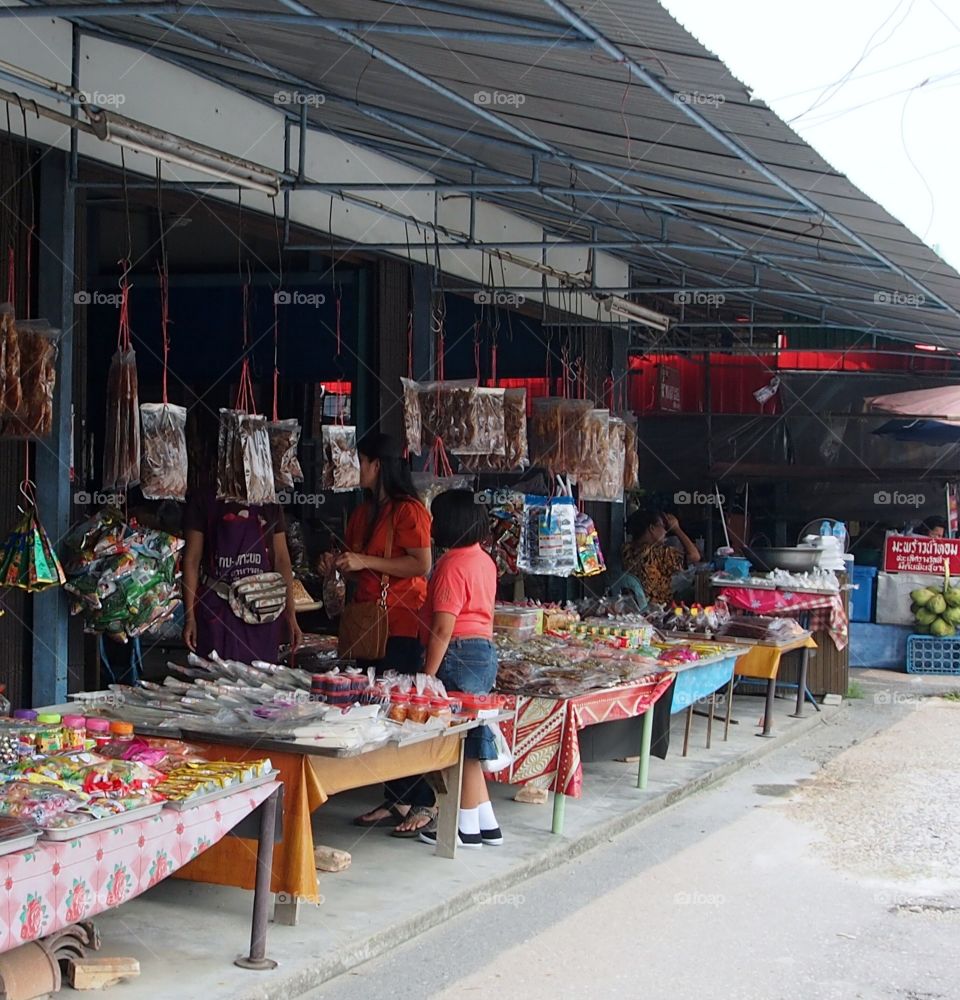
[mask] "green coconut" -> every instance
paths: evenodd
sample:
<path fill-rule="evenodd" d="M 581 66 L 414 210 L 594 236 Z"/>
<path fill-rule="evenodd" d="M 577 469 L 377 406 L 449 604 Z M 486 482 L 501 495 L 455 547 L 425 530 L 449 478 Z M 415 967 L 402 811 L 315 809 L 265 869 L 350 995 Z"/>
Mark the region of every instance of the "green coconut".
<path fill-rule="evenodd" d="M 910 595 L 912 602 L 920 606 L 926 606 L 931 599 L 937 595 L 935 591 L 929 588 L 920 588 L 912 591 Z"/>
<path fill-rule="evenodd" d="M 948 607 L 942 616 L 943 620 L 955 626 L 960 625 L 960 607 Z"/>
<path fill-rule="evenodd" d="M 956 587 L 951 586 L 944 589 L 944 598 L 948 606 L 956 608 L 956 607 L 960 607 L 960 586 Z"/>
<path fill-rule="evenodd" d="M 920 608 L 916 613 L 915 617 L 917 622 L 920 624 L 930 626 L 937 617 L 933 612 L 926 608 Z"/>
<path fill-rule="evenodd" d="M 935 594 L 926 605 L 926 609 L 937 615 L 941 615 L 946 610 L 947 604 L 945 599 L 942 594 Z"/>
<path fill-rule="evenodd" d="M 956 630 L 954 626 L 942 618 L 937 618 L 930 626 L 930 634 L 937 637 L 947 637 L 953 635 Z"/>

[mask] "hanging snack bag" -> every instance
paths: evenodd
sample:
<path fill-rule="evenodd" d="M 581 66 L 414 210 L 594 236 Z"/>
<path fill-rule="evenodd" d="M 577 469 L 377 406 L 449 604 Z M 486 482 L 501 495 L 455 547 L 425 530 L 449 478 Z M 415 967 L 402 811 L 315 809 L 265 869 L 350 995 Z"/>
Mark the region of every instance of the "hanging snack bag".
<path fill-rule="evenodd" d="M 603 473 L 599 476 L 580 476 L 579 481 L 579 497 L 582 500 L 612 502 L 622 502 L 623 492 L 625 453 L 625 425 L 622 419 L 610 416 L 608 427 L 608 445 Z"/>
<path fill-rule="evenodd" d="M 64 584 L 65 577 L 48 536 L 39 521 L 35 507 L 30 505 L 15 528 L 9 535 L 0 549 L 0 585 L 15 587 L 30 592 L 42 591 L 48 587 Z"/>
<path fill-rule="evenodd" d="M 504 455 L 490 453 L 473 456 L 465 456 L 461 464 L 466 470 L 477 473 L 514 471 L 526 468 L 529 463 L 529 451 L 527 434 L 526 389 L 503 389 L 504 445 Z"/>
<path fill-rule="evenodd" d="M 322 426 L 323 463 L 322 480 L 322 488 L 337 491 L 353 490 L 360 488 L 360 467 L 355 427 L 334 424 Z"/>
<path fill-rule="evenodd" d="M 418 383 L 408 378 L 400 378 L 403 394 L 404 432 L 404 437 L 406 448 L 411 454 L 420 456 L 422 448 L 422 417 Z"/>
<path fill-rule="evenodd" d="M 623 416 L 624 426 L 624 475 L 623 486 L 626 491 L 633 491 L 639 489 L 639 463 L 637 425 L 636 417 L 632 414 L 627 414 Z"/>
<path fill-rule="evenodd" d="M 57 339 L 60 331 L 52 329 L 45 320 L 19 322 L 16 333 L 17 348 L 14 352 L 19 372 L 19 391 L 13 394 L 19 397 L 19 407 L 5 412 L 2 430 L 4 436 L 19 437 L 45 437 L 51 435 L 53 420 L 53 398 L 56 380 Z"/>
<path fill-rule="evenodd" d="M 107 409 L 104 451 L 104 488 L 124 490 L 139 482 L 141 458 L 140 424 L 138 400 L 138 384 L 135 351 L 131 348 L 124 350 L 118 349 L 111 360 L 107 385 Z"/>
<path fill-rule="evenodd" d="M 322 595 L 323 605 L 328 618 L 337 618 L 342 612 L 346 598 L 346 583 L 339 571 L 335 570 L 324 580 Z"/>
<path fill-rule="evenodd" d="M 13 306 L 6 304 L 0 307 L 0 360 L 2 360 L 2 384 L 3 390 L 1 411 L 5 413 L 16 413 L 19 409 L 22 401 L 20 378 L 20 354 L 19 341 Z"/>
<path fill-rule="evenodd" d="M 550 498 L 528 494 L 524 499 L 518 567 L 523 572 L 541 575 L 570 576 L 578 566 L 576 542 L 576 508 L 572 497 L 564 496 Z"/>
<path fill-rule="evenodd" d="M 186 408 L 167 403 L 147 404 L 140 405 L 142 429 L 142 450 L 140 484 L 144 497 L 153 500 L 173 500 L 182 501 L 186 498 L 188 465 L 186 434 Z"/>
<path fill-rule="evenodd" d="M 248 414 L 242 411 L 221 409 L 218 460 L 218 497 L 244 504 L 263 505 L 277 502 L 272 458 L 266 418 L 261 415 Z"/>
<path fill-rule="evenodd" d="M 304 481 L 304 474 L 298 458 L 297 451 L 301 430 L 299 421 L 295 419 L 287 419 L 267 423 L 275 485 L 277 490 L 293 490 L 295 483 Z"/>
<path fill-rule="evenodd" d="M 593 403 L 587 400 L 547 397 L 534 400 L 531 424 L 531 461 L 533 465 L 544 467 L 554 473 L 575 473 L 581 465 L 581 451 L 591 437 L 591 414 L 594 409 Z M 594 432 L 600 427 L 594 419 Z"/>
<path fill-rule="evenodd" d="M 503 399 L 504 389 L 480 388 L 471 379 L 422 383 L 418 384 L 422 426 L 422 444 L 431 444 L 437 439 L 442 440 L 445 450 L 451 454 L 464 455 L 505 454 Z"/>
<path fill-rule="evenodd" d="M 605 572 L 605 564 L 600 545 L 599 536 L 592 518 L 581 512 L 577 512 L 575 522 L 577 555 L 578 565 L 573 575 L 579 577 L 589 577 Z"/>

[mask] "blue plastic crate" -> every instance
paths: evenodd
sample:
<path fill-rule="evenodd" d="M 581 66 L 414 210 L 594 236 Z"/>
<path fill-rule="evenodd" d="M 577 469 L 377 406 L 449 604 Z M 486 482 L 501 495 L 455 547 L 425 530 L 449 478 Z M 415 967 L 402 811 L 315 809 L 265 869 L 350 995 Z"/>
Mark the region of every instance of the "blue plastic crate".
<path fill-rule="evenodd" d="M 960 675 L 960 637 L 937 637 L 914 634 L 907 638 L 907 672 L 919 674 L 939 674 Z"/>

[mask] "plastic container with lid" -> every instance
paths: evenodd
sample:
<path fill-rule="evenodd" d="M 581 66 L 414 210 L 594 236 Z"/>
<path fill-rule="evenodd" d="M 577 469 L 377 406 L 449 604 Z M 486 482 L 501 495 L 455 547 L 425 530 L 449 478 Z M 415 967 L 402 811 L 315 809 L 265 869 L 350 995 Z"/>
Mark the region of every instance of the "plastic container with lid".
<path fill-rule="evenodd" d="M 430 715 L 429 707 L 431 698 L 425 695 L 412 695 L 409 700 L 409 705 L 407 715 L 407 721 L 421 724 L 426 722 Z"/>
<path fill-rule="evenodd" d="M 402 723 L 407 720 L 410 703 L 410 694 L 395 692 L 391 696 L 387 717 L 394 722 Z"/>
<path fill-rule="evenodd" d="M 30 709 L 18 709 L 13 712 L 13 718 L 19 720 L 32 722 L 36 722 L 37 718 L 37 711 Z"/>
<path fill-rule="evenodd" d="M 50 755 L 61 752 L 63 748 L 63 730 L 60 724 L 60 715 L 42 713 L 38 717 L 36 732 L 36 747 L 40 754 Z M 56 722 L 46 721 L 54 718 Z"/>
<path fill-rule="evenodd" d="M 112 721 L 110 724 L 110 732 L 114 741 L 123 742 L 133 741 L 134 737 L 134 729 L 133 724 L 123 721 Z"/>
<path fill-rule="evenodd" d="M 87 736 L 92 738 L 96 747 L 101 747 L 111 742 L 110 724 L 109 720 L 98 717 L 87 717 L 85 721 Z"/>
<path fill-rule="evenodd" d="M 452 714 L 451 704 L 449 699 L 435 697 L 430 699 L 429 706 L 429 713 L 430 717 L 444 719 L 448 724 Z"/>
<path fill-rule="evenodd" d="M 60 725 L 62 720 L 60 715 L 56 713 L 41 713 L 37 715 L 36 721 L 42 725 Z"/>
<path fill-rule="evenodd" d="M 64 745 L 65 749 L 75 749 L 83 747 L 86 739 L 86 719 L 81 715 L 64 715 L 62 721 Z"/>

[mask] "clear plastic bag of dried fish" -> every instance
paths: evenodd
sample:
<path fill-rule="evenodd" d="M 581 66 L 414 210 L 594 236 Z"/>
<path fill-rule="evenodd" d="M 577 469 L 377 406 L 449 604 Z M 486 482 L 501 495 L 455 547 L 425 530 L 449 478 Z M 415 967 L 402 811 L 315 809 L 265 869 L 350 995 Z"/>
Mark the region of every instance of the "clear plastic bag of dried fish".
<path fill-rule="evenodd" d="M 627 414 L 622 417 L 624 424 L 624 479 L 623 483 L 625 491 L 631 491 L 639 489 L 639 464 L 637 423 L 635 414 Z"/>
<path fill-rule="evenodd" d="M 142 429 L 142 451 L 140 485 L 145 498 L 157 500 L 165 499 L 182 501 L 186 498 L 188 467 L 188 460 L 186 436 L 186 408 L 168 403 L 147 403 L 140 406 Z"/>
<path fill-rule="evenodd" d="M 235 410 L 221 409 L 218 457 L 218 497 L 236 502 L 258 505 L 277 502 L 266 417 Z"/>
<path fill-rule="evenodd" d="M 447 452 L 458 455 L 504 454 L 505 448 L 504 436 L 503 389 L 479 388 L 470 379 L 424 383 L 420 383 L 419 391 L 422 425 L 422 444 L 431 444 L 440 437 Z"/>
<path fill-rule="evenodd" d="M 623 491 L 625 455 L 625 426 L 622 419 L 610 416 L 608 426 L 608 437 L 609 441 L 603 473 L 599 477 L 583 476 L 579 478 L 579 498 L 583 500 L 612 502 L 618 502 L 623 500 Z"/>
<path fill-rule="evenodd" d="M 135 350 L 130 348 L 126 350 L 118 349 L 113 356 L 108 374 L 107 389 L 107 407 L 104 455 L 103 488 L 124 490 L 139 482 L 141 459 L 140 419 L 138 397 L 138 385 Z"/>
<path fill-rule="evenodd" d="M 20 361 L 19 342 L 13 305 L 8 304 L 0 305 L 0 414 L 16 412 L 20 404 Z"/>
<path fill-rule="evenodd" d="M 533 465 L 544 467 L 554 473 L 573 473 L 580 460 L 579 450 L 587 438 L 587 425 L 593 405 L 591 401 L 562 398 L 547 397 L 534 400 L 530 431 L 531 461 Z"/>
<path fill-rule="evenodd" d="M 322 488 L 337 491 L 353 490 L 360 488 L 360 466 L 356 438 L 356 428 L 352 426 L 336 425 L 324 425 L 321 430 L 323 454 Z"/>
<path fill-rule="evenodd" d="M 17 402 L 15 408 L 6 408 L 2 429 L 3 436 L 20 437 L 46 437 L 51 433 L 53 421 L 53 398 L 56 381 L 56 366 L 59 331 L 51 328 L 46 320 L 16 322 L 12 338 L 3 337 L 3 346 L 10 344 L 10 353 L 4 352 L 4 367 L 8 356 L 13 361 L 9 375 L 4 374 L 4 397 L 8 384 L 11 390 L 11 403 Z M 13 325 L 12 314 L 9 322 Z"/>
<path fill-rule="evenodd" d="M 277 490 L 293 489 L 295 483 L 305 481 L 297 452 L 301 429 L 297 419 L 286 419 L 267 423 L 275 486 Z"/>
<path fill-rule="evenodd" d="M 322 595 L 323 605 L 328 618 L 338 617 L 342 612 L 346 597 L 346 582 L 338 570 L 333 570 L 324 580 Z"/>
<path fill-rule="evenodd" d="M 404 430 L 404 438 L 407 450 L 412 454 L 419 456 L 422 450 L 422 417 L 418 383 L 408 378 L 401 378 L 403 398 Z"/>
<path fill-rule="evenodd" d="M 448 476 L 437 476 L 429 472 L 412 472 L 412 479 L 418 495 L 429 511 L 434 498 L 445 491 L 471 489 L 473 482 L 469 476 L 456 475 Z"/>
<path fill-rule="evenodd" d="M 464 469 L 475 473 L 509 471 L 523 469 L 529 465 L 529 452 L 527 431 L 526 390 L 522 389 L 507 389 L 503 391 L 504 433 L 504 455 L 488 454 L 473 456 L 464 456 L 461 464 Z"/>

